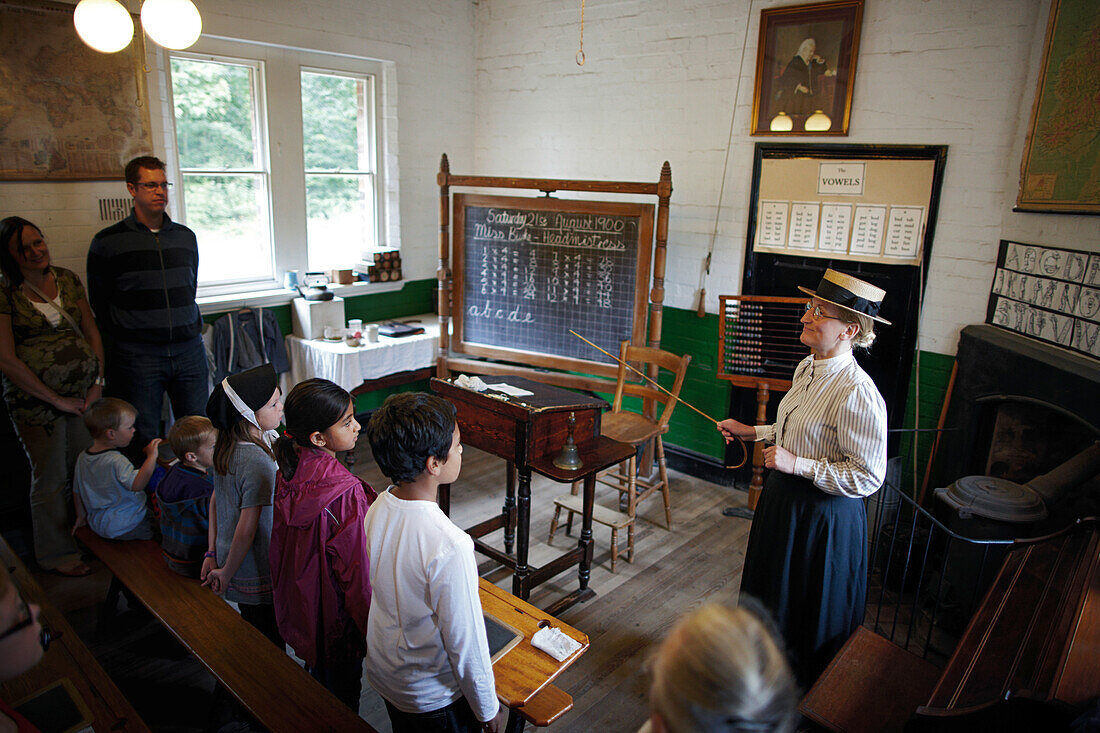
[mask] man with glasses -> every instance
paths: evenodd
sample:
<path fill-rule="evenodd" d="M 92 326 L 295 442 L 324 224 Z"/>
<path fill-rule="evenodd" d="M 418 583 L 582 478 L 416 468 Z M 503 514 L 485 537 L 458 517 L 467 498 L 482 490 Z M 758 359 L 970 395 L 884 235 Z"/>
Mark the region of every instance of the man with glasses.
<path fill-rule="evenodd" d="M 164 162 L 150 155 L 132 159 L 125 168 L 126 187 L 133 199 L 132 213 L 124 220 L 99 232 L 92 240 L 87 259 L 88 296 L 104 339 L 106 358 L 106 394 L 126 400 L 137 409 L 135 446 L 141 446 L 160 434 L 159 423 L 164 395 L 168 395 L 174 416 L 204 415 L 207 392 L 207 362 L 201 334 L 202 321 L 196 299 L 199 254 L 194 231 L 170 219 L 166 212 L 169 189 Z"/>

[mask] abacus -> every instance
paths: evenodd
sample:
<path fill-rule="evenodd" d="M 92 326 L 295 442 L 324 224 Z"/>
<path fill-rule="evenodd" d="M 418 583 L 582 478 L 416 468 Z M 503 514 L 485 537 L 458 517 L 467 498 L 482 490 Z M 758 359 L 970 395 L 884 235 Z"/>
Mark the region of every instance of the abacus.
<path fill-rule="evenodd" d="M 718 377 L 738 386 L 755 389 L 757 404 L 756 424 L 764 424 L 771 390 L 784 392 L 790 389 L 794 368 L 810 351 L 800 340 L 802 325 L 800 320 L 810 299 L 801 297 L 758 296 L 750 295 L 719 295 L 720 352 Z M 752 517 L 763 483 L 763 466 L 762 441 L 754 444 L 752 477 L 749 491 L 748 512 L 738 509 L 732 515 Z"/>

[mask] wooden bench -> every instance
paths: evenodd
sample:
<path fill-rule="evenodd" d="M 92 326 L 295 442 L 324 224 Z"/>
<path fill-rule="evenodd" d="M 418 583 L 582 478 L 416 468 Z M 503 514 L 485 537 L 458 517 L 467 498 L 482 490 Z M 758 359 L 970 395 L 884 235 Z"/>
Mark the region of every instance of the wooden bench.
<path fill-rule="evenodd" d="M 800 703 L 799 710 L 804 716 L 830 730 L 848 733 L 871 733 L 901 731 L 918 706 L 927 700 L 942 671 L 931 663 L 861 626 L 846 642 Z"/>
<path fill-rule="evenodd" d="M 611 529 L 611 571 L 614 572 L 618 555 L 618 530 L 628 528 L 628 545 L 627 562 L 633 562 L 634 552 L 634 519 L 624 513 L 594 504 L 592 521 L 607 526 Z M 560 495 L 554 499 L 555 511 L 550 528 L 548 541 L 552 543 L 554 535 L 559 524 L 560 513 L 563 509 L 569 512 L 566 532 L 567 536 L 570 530 L 574 513 L 583 513 L 583 497 L 572 494 Z"/>
<path fill-rule="evenodd" d="M 278 649 L 219 596 L 193 580 L 177 575 L 166 567 L 158 543 L 143 540 L 116 541 L 102 539 L 83 526 L 75 535 L 92 550 L 114 575 L 149 611 L 264 727 L 273 732 L 322 731 L 360 731 L 373 732 L 373 728 L 330 693 L 283 651 Z"/>

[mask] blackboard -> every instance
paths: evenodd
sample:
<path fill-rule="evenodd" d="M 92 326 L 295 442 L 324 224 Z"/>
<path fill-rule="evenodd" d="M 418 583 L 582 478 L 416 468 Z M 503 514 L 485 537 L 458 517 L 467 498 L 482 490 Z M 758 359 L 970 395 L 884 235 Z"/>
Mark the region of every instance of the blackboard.
<path fill-rule="evenodd" d="M 643 344 L 653 236 L 653 206 L 645 204 L 457 194 L 453 197 L 455 230 L 453 309 L 457 350 L 472 355 L 531 362 L 530 356 L 551 355 L 561 358 L 552 365 L 606 375 L 614 374 L 613 361 L 568 332 L 572 329 L 615 355 L 622 339 Z"/>

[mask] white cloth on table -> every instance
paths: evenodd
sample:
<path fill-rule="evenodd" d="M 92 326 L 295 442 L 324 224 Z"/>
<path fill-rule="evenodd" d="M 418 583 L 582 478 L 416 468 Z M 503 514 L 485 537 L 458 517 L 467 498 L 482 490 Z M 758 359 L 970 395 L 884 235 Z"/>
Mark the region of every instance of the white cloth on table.
<path fill-rule="evenodd" d="M 327 379 L 350 391 L 366 380 L 376 379 L 398 373 L 433 366 L 438 355 L 439 330 L 427 328 L 426 333 L 399 338 L 381 337 L 377 343 L 365 343 L 358 347 L 349 347 L 344 342 L 308 341 L 292 335 L 286 336 L 286 345 L 290 360 L 290 377 L 293 384 L 315 377 Z"/>
<path fill-rule="evenodd" d="M 563 661 L 581 648 L 581 644 L 567 635 L 558 628 L 554 627 L 544 627 L 535 632 L 532 638 L 532 645 L 548 654 L 558 661 Z"/>

